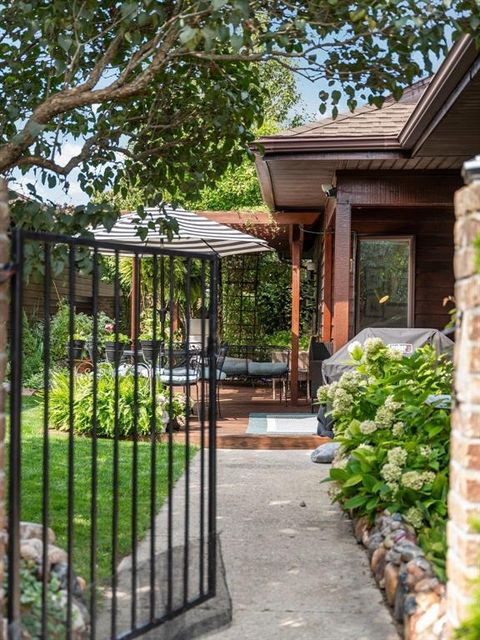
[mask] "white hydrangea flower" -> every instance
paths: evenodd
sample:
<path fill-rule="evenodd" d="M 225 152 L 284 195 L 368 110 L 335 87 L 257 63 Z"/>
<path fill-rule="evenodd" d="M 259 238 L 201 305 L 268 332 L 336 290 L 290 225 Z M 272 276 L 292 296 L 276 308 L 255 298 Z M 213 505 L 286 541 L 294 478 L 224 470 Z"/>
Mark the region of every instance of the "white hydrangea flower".
<path fill-rule="evenodd" d="M 431 454 L 432 454 L 432 450 L 431 446 L 427 445 L 422 445 L 419 450 L 421 455 L 426 458 L 430 458 Z"/>
<path fill-rule="evenodd" d="M 335 393 L 333 400 L 332 407 L 333 412 L 338 415 L 344 414 L 351 410 L 354 400 L 353 396 L 348 393 L 345 389 L 338 388 Z"/>
<path fill-rule="evenodd" d="M 354 370 L 349 370 L 344 373 L 341 377 L 338 383 L 339 388 L 341 388 L 351 393 L 358 391 L 359 386 L 363 380 L 363 376 L 358 372 Z"/>
<path fill-rule="evenodd" d="M 393 495 L 394 496 L 395 496 L 399 489 L 399 485 L 398 482 L 391 481 L 386 483 Z"/>
<path fill-rule="evenodd" d="M 363 355 L 363 348 L 360 342 L 358 341 L 354 341 L 348 345 L 347 349 L 349 353 L 353 360 L 358 361 L 362 359 Z"/>
<path fill-rule="evenodd" d="M 415 490 L 421 490 L 425 482 L 423 474 L 416 471 L 409 471 L 404 473 L 401 480 L 402 485 L 406 487 Z"/>
<path fill-rule="evenodd" d="M 363 346 L 365 355 L 367 359 L 375 354 L 381 349 L 385 346 L 383 340 L 377 337 L 372 337 L 366 339 Z"/>
<path fill-rule="evenodd" d="M 375 420 L 381 427 L 388 428 L 392 427 L 395 418 L 395 414 L 397 410 L 401 407 L 401 403 L 394 400 L 393 396 L 388 396 L 385 401 L 383 405 L 377 409 Z"/>
<path fill-rule="evenodd" d="M 428 484 L 433 482 L 435 479 L 436 475 L 434 472 L 430 471 L 427 471 L 423 472 L 422 476 L 424 484 Z"/>
<path fill-rule="evenodd" d="M 403 355 L 402 351 L 397 347 L 388 346 L 387 349 L 387 355 L 390 360 L 393 361 L 397 362 L 402 360 L 404 356 Z"/>
<path fill-rule="evenodd" d="M 359 449 L 366 450 L 371 452 L 375 451 L 375 448 L 373 446 L 366 443 L 362 443 L 356 448 Z"/>
<path fill-rule="evenodd" d="M 395 437 L 398 437 L 402 435 L 405 426 L 403 422 L 402 421 L 399 421 L 395 422 L 392 428 L 392 432 Z"/>
<path fill-rule="evenodd" d="M 397 466 L 401 467 L 405 465 L 407 458 L 408 454 L 403 448 L 399 447 L 395 447 L 387 452 L 387 457 L 389 462 Z"/>
<path fill-rule="evenodd" d="M 374 421 L 370 420 L 365 420 L 360 423 L 359 428 L 361 433 L 365 435 L 368 435 L 373 433 L 377 430 L 378 426 L 377 425 Z"/>
<path fill-rule="evenodd" d="M 410 507 L 404 515 L 405 519 L 416 529 L 418 529 L 422 526 L 423 522 L 423 515 L 420 509 L 416 507 Z"/>
<path fill-rule="evenodd" d="M 383 466 L 381 470 L 381 474 L 387 483 L 391 482 L 395 482 L 399 480 L 401 476 L 402 472 L 401 468 L 393 463 L 388 463 Z"/>

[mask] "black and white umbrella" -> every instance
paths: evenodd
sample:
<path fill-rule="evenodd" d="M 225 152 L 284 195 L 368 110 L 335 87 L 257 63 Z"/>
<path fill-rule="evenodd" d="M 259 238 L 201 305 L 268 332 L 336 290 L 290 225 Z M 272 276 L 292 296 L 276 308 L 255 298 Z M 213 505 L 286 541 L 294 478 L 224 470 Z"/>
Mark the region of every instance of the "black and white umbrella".
<path fill-rule="evenodd" d="M 266 241 L 206 218 L 193 212 L 166 207 L 166 214 L 177 221 L 178 229 L 170 240 L 167 235 L 160 232 L 158 221 L 165 216 L 165 211 L 158 209 L 146 209 L 146 217 L 141 220 L 136 212 L 131 212 L 121 216 L 110 230 L 100 227 L 93 231 L 96 240 L 121 243 L 127 245 L 150 247 L 162 247 L 181 250 L 186 252 L 207 253 L 214 253 L 221 257 L 244 254 L 263 252 L 271 250 Z M 144 230 L 144 240 L 139 236 L 138 232 L 139 228 Z"/>

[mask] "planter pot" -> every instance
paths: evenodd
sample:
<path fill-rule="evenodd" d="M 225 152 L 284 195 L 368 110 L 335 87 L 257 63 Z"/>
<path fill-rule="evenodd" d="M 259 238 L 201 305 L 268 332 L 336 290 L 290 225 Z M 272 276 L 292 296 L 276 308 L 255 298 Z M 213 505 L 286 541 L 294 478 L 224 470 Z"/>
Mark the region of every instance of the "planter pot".
<path fill-rule="evenodd" d="M 125 348 L 125 344 L 121 343 L 111 342 L 105 342 L 105 353 L 107 361 L 118 366 L 120 362 L 124 352 Z"/>
<path fill-rule="evenodd" d="M 151 363 L 154 361 L 158 364 L 162 343 L 160 340 L 141 340 L 141 345 L 143 356 L 146 362 Z"/>
<path fill-rule="evenodd" d="M 80 360 L 83 354 L 85 346 L 85 340 L 72 340 L 67 346 L 67 352 L 70 358 L 70 351 L 74 360 Z"/>

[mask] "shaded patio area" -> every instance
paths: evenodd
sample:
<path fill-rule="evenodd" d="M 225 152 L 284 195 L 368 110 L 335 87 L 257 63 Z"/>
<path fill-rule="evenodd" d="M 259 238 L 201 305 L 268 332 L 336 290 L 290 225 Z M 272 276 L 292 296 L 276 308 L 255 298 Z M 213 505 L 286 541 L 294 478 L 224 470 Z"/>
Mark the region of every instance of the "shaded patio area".
<path fill-rule="evenodd" d="M 277 398 L 273 400 L 271 385 L 253 386 L 231 383 L 221 386 L 220 393 L 220 402 L 221 416 L 217 416 L 217 447 L 223 449 L 313 449 L 329 439 L 314 435 L 284 434 L 280 435 L 247 433 L 250 413 L 279 414 L 305 414 L 311 412 L 311 403 L 305 398 L 300 398 L 297 404 L 293 406 L 290 401 L 286 404 Z M 190 422 L 190 443 L 199 445 L 201 437 L 201 428 L 195 415 Z M 175 441 L 185 442 L 185 430 L 175 434 Z M 208 445 L 208 437 L 206 433 L 206 445 Z"/>

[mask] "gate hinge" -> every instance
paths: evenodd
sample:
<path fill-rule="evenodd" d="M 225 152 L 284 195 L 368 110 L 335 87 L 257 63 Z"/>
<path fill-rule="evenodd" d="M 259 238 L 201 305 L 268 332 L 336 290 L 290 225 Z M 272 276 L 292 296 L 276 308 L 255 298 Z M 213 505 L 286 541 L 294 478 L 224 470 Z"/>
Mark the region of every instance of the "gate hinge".
<path fill-rule="evenodd" d="M 8 261 L 7 263 L 0 263 L 0 284 L 5 282 L 15 274 L 17 270 L 17 265 Z"/>

